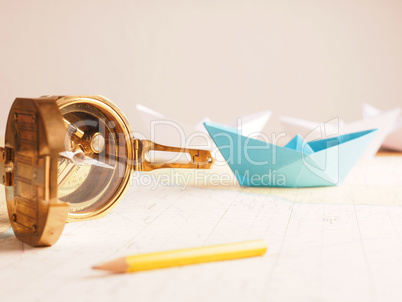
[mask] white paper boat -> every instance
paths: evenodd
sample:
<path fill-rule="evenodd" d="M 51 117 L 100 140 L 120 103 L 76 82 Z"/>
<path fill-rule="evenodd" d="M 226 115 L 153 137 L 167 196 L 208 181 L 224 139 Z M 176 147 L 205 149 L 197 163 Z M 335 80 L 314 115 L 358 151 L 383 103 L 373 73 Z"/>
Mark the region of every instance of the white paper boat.
<path fill-rule="evenodd" d="M 368 118 L 349 123 L 345 123 L 341 119 L 337 118 L 334 119 L 325 123 L 309 121 L 301 119 L 281 116 L 280 120 L 290 137 L 300 134 L 306 141 L 310 141 L 319 139 L 323 139 L 334 136 L 350 133 L 374 129 L 378 129 L 377 133 L 366 150 L 362 157 L 365 158 L 370 158 L 374 156 L 380 148 L 383 142 L 394 126 L 397 119 L 400 114 L 400 109 L 396 109 L 381 113 L 373 117 Z"/>
<path fill-rule="evenodd" d="M 394 126 L 390 133 L 388 135 L 383 142 L 382 147 L 388 149 L 402 152 L 402 116 L 398 116 L 394 124 Z M 375 107 L 371 105 L 367 104 L 363 104 L 363 117 L 366 119 L 370 119 L 374 117 L 376 117 L 382 114 L 383 114 L 382 111 Z"/>
<path fill-rule="evenodd" d="M 160 113 L 142 105 L 138 104 L 136 107 L 141 117 L 148 132 L 147 135 L 150 139 L 158 143 L 168 145 L 204 148 L 211 148 L 212 141 L 211 140 L 203 125 L 206 122 L 211 121 L 207 116 L 194 125 L 189 125 L 180 121 L 167 117 Z M 254 133 L 261 132 L 269 119 L 271 115 L 271 111 L 263 111 L 256 113 L 242 116 L 227 125 L 241 130 L 242 135 L 249 136 Z"/>

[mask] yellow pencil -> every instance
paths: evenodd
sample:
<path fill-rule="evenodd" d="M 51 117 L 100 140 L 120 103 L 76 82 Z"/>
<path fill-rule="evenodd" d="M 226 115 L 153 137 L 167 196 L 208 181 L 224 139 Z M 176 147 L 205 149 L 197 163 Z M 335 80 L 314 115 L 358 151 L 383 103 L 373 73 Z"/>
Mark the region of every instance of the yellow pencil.
<path fill-rule="evenodd" d="M 117 273 L 133 272 L 156 269 L 193 264 L 217 261 L 236 259 L 264 255 L 268 247 L 264 240 L 254 240 L 256 241 L 251 241 L 203 247 L 175 250 L 163 252 L 135 255 L 121 258 L 102 264 L 92 267 L 95 269 L 106 270 Z"/>

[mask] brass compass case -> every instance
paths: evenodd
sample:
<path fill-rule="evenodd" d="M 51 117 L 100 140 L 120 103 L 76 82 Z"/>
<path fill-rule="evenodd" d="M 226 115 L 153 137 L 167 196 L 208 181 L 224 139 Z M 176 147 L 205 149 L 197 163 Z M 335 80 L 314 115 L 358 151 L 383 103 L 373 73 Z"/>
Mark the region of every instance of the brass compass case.
<path fill-rule="evenodd" d="M 5 138 L 5 148 L 1 150 L 1 156 L 0 173 L 5 186 L 7 209 L 11 225 L 17 238 L 33 246 L 53 245 L 59 237 L 64 226 L 69 209 L 68 203 L 59 202 L 57 194 L 57 173 L 59 152 L 63 151 L 64 147 L 63 137 L 65 130 L 60 110 L 54 100 L 16 99 L 9 113 Z"/>
<path fill-rule="evenodd" d="M 183 168 L 206 169 L 212 167 L 213 161 L 210 152 L 206 150 L 184 149 L 160 145 L 147 140 L 141 140 L 133 138 L 129 124 L 122 112 L 112 102 L 101 96 L 47 96 L 36 99 L 16 99 L 9 114 L 6 135 L 5 148 L 0 148 L 0 176 L 6 188 L 6 196 L 8 213 L 12 228 L 19 239 L 33 246 L 53 245 L 59 237 L 66 222 L 93 219 L 104 216 L 114 208 L 125 193 L 132 171 L 148 171 L 160 168 Z M 188 153 L 191 159 L 188 163 L 155 163 L 147 160 L 147 153 L 152 150 Z"/>

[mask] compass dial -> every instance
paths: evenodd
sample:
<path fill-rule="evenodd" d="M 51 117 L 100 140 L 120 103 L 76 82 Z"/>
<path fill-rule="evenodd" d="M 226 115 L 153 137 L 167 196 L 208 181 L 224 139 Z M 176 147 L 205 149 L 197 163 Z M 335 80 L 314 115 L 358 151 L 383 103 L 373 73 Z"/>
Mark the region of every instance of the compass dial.
<path fill-rule="evenodd" d="M 61 201 L 70 202 L 69 221 L 101 217 L 110 211 L 124 192 L 130 176 L 130 166 L 127 162 L 132 158 L 130 130 L 125 118 L 113 103 L 99 96 L 94 97 L 64 97 L 58 100 L 59 105 L 67 131 L 64 139 L 65 143 L 65 151 L 60 153 L 58 172 L 58 197 Z"/>

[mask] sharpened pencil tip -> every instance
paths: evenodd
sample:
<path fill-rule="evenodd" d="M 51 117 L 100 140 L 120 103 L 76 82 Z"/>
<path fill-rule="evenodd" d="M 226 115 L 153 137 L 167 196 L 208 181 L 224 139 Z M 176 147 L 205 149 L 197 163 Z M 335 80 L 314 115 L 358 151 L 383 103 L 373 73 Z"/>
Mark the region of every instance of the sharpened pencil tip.
<path fill-rule="evenodd" d="M 108 262 L 92 266 L 93 269 L 99 270 L 103 270 L 116 273 L 122 273 L 126 272 L 127 266 L 127 265 L 124 259 L 122 258 L 121 258 Z"/>

